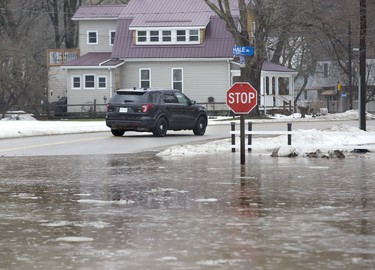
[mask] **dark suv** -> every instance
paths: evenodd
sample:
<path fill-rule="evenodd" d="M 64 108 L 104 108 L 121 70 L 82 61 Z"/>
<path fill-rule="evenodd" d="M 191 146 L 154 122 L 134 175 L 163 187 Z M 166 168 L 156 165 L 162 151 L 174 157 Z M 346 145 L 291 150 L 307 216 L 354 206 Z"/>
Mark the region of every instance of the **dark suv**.
<path fill-rule="evenodd" d="M 111 128 L 111 131 L 114 136 L 121 136 L 127 131 L 152 132 L 156 136 L 162 137 L 166 135 L 167 130 L 193 130 L 195 135 L 204 135 L 207 127 L 207 114 L 203 106 L 195 105 L 195 101 L 191 100 L 178 90 L 142 89 L 136 89 L 134 90 L 117 90 L 107 105 L 106 125 Z"/>

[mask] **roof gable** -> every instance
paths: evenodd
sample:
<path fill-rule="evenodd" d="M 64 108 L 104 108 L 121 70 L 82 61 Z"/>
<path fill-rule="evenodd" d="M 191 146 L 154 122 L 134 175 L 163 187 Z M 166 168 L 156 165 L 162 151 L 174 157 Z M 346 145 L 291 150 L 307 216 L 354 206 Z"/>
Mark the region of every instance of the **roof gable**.
<path fill-rule="evenodd" d="M 209 23 L 209 18 L 215 14 L 203 0 L 157 0 L 157 5 L 155 0 L 132 0 L 126 7 L 121 17 L 122 18 L 134 18 L 133 22 L 130 25 L 130 27 L 178 27 L 185 26 L 194 27 L 205 26 Z M 230 3 L 232 7 L 232 16 L 238 16 L 239 14 L 237 0 L 231 0 Z"/>
<path fill-rule="evenodd" d="M 181 13 L 179 14 L 190 13 L 207 13 L 213 15 L 214 13 L 209 7 L 203 0 L 140 0 L 131 0 L 126 7 L 126 9 L 123 15 L 124 17 L 128 17 L 129 15 L 146 14 L 174 14 Z M 238 5 L 237 0 L 230 0 L 233 15 L 238 15 Z"/>

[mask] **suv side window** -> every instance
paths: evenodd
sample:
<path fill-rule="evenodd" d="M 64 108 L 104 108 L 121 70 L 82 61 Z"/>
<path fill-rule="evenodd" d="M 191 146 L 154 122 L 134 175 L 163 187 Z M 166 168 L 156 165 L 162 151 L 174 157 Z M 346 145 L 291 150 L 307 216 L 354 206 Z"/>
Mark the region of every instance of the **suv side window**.
<path fill-rule="evenodd" d="M 178 100 L 178 103 L 181 104 L 185 105 L 189 104 L 189 100 L 186 96 L 179 92 L 176 92 L 174 93 Z"/>
<path fill-rule="evenodd" d="M 179 103 L 178 100 L 175 95 L 171 92 L 164 92 L 164 102 L 169 104 L 170 103 Z"/>
<path fill-rule="evenodd" d="M 160 104 L 162 101 L 162 93 L 160 92 L 150 92 L 149 98 L 149 102 L 155 104 Z"/>

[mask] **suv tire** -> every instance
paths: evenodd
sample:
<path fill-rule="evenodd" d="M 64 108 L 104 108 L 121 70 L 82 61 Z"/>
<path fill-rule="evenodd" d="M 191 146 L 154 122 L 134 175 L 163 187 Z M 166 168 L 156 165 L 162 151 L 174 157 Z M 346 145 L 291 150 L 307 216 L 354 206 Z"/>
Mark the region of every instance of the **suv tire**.
<path fill-rule="evenodd" d="M 111 130 L 112 134 L 115 136 L 123 136 L 125 132 L 124 130 L 112 129 Z"/>
<path fill-rule="evenodd" d="M 157 122 L 155 127 L 153 131 L 154 136 L 160 137 L 164 137 L 167 134 L 168 124 L 167 120 L 165 118 L 161 117 Z"/>
<path fill-rule="evenodd" d="M 193 130 L 194 134 L 200 136 L 204 135 L 206 130 L 207 124 L 207 122 L 205 118 L 201 116 L 200 116 L 197 121 L 195 126 Z"/>

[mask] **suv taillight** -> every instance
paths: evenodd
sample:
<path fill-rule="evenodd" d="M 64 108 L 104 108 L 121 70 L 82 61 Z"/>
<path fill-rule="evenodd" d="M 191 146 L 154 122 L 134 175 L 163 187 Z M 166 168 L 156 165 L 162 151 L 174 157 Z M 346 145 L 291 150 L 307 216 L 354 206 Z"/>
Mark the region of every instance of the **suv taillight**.
<path fill-rule="evenodd" d="M 106 112 L 110 112 L 109 111 L 110 106 L 108 102 L 106 105 Z"/>
<path fill-rule="evenodd" d="M 141 110 L 143 113 L 147 113 L 152 107 L 152 104 L 148 104 L 150 103 L 146 104 L 143 104 Z"/>

